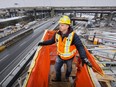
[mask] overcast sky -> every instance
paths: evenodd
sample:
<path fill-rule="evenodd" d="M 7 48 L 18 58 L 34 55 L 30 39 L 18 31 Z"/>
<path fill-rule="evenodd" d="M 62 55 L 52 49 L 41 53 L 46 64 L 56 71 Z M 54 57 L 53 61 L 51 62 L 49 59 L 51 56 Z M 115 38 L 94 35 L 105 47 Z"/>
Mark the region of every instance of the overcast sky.
<path fill-rule="evenodd" d="M 28 7 L 43 6 L 59 6 L 57 7 L 64 6 L 116 6 L 116 0 L 0 0 L 0 8 L 16 7 Z"/>

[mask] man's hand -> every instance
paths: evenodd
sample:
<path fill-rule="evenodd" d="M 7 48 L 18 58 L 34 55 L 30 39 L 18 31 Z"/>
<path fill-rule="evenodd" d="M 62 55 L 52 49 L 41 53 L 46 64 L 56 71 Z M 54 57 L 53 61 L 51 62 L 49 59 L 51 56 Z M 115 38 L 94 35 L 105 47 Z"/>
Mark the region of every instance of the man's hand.
<path fill-rule="evenodd" d="M 39 42 L 38 45 L 38 46 L 42 46 L 43 44 L 43 42 Z"/>
<path fill-rule="evenodd" d="M 89 65 L 87 66 L 92 67 L 92 65 L 88 59 L 86 58 L 85 57 L 82 61 L 82 66 L 84 66 L 84 64 Z"/>

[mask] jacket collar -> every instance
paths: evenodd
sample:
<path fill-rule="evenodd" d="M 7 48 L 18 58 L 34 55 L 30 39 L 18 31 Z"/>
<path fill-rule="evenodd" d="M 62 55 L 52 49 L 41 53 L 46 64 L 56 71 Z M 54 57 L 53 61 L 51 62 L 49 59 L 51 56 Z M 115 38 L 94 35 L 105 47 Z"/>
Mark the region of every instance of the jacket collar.
<path fill-rule="evenodd" d="M 69 28 L 66 34 L 62 34 L 62 33 L 63 32 L 59 31 L 56 33 L 62 36 L 60 37 L 64 37 L 62 38 L 67 37 L 68 37 L 68 36 L 72 31 L 73 33 L 73 29 L 71 28 Z"/>

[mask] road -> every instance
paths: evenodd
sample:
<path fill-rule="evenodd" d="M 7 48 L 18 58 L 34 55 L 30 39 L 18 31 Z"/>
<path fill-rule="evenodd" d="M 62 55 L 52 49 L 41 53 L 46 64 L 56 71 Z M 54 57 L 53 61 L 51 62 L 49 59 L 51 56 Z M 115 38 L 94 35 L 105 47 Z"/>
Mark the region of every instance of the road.
<path fill-rule="evenodd" d="M 29 51 L 30 50 L 40 41 L 45 30 L 50 28 L 56 24 L 52 24 L 52 21 L 49 21 L 47 22 L 43 25 L 33 31 L 33 33 L 26 37 L 21 40 L 13 45 L 7 48 L 7 49 L 0 53 L 0 83 L 3 79 L 3 77 L 4 79 L 6 75 L 12 70 L 14 66 L 16 66 L 17 63 L 23 58 L 24 58 L 24 57 Z M 54 20 L 58 20 L 58 18 L 54 18 Z"/>

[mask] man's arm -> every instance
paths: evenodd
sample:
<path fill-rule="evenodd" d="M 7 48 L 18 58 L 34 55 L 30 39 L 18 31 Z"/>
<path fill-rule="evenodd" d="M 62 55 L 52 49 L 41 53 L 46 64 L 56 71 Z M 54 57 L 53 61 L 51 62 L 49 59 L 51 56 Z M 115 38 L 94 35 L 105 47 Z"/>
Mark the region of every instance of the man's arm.
<path fill-rule="evenodd" d="M 82 64 L 84 65 L 84 63 L 91 67 L 92 67 L 92 66 L 88 59 L 87 58 L 85 50 L 83 45 L 78 35 L 75 33 L 74 36 L 72 44 L 74 44 L 76 47 L 82 60 Z"/>
<path fill-rule="evenodd" d="M 86 58 L 86 53 L 84 49 L 84 47 L 78 35 L 75 33 L 74 36 L 72 44 L 74 44 L 76 47 L 78 51 L 81 58 L 81 59 Z"/>
<path fill-rule="evenodd" d="M 55 43 L 55 38 L 56 32 L 51 39 L 46 41 L 40 42 L 39 42 L 38 46 L 50 45 Z"/>

